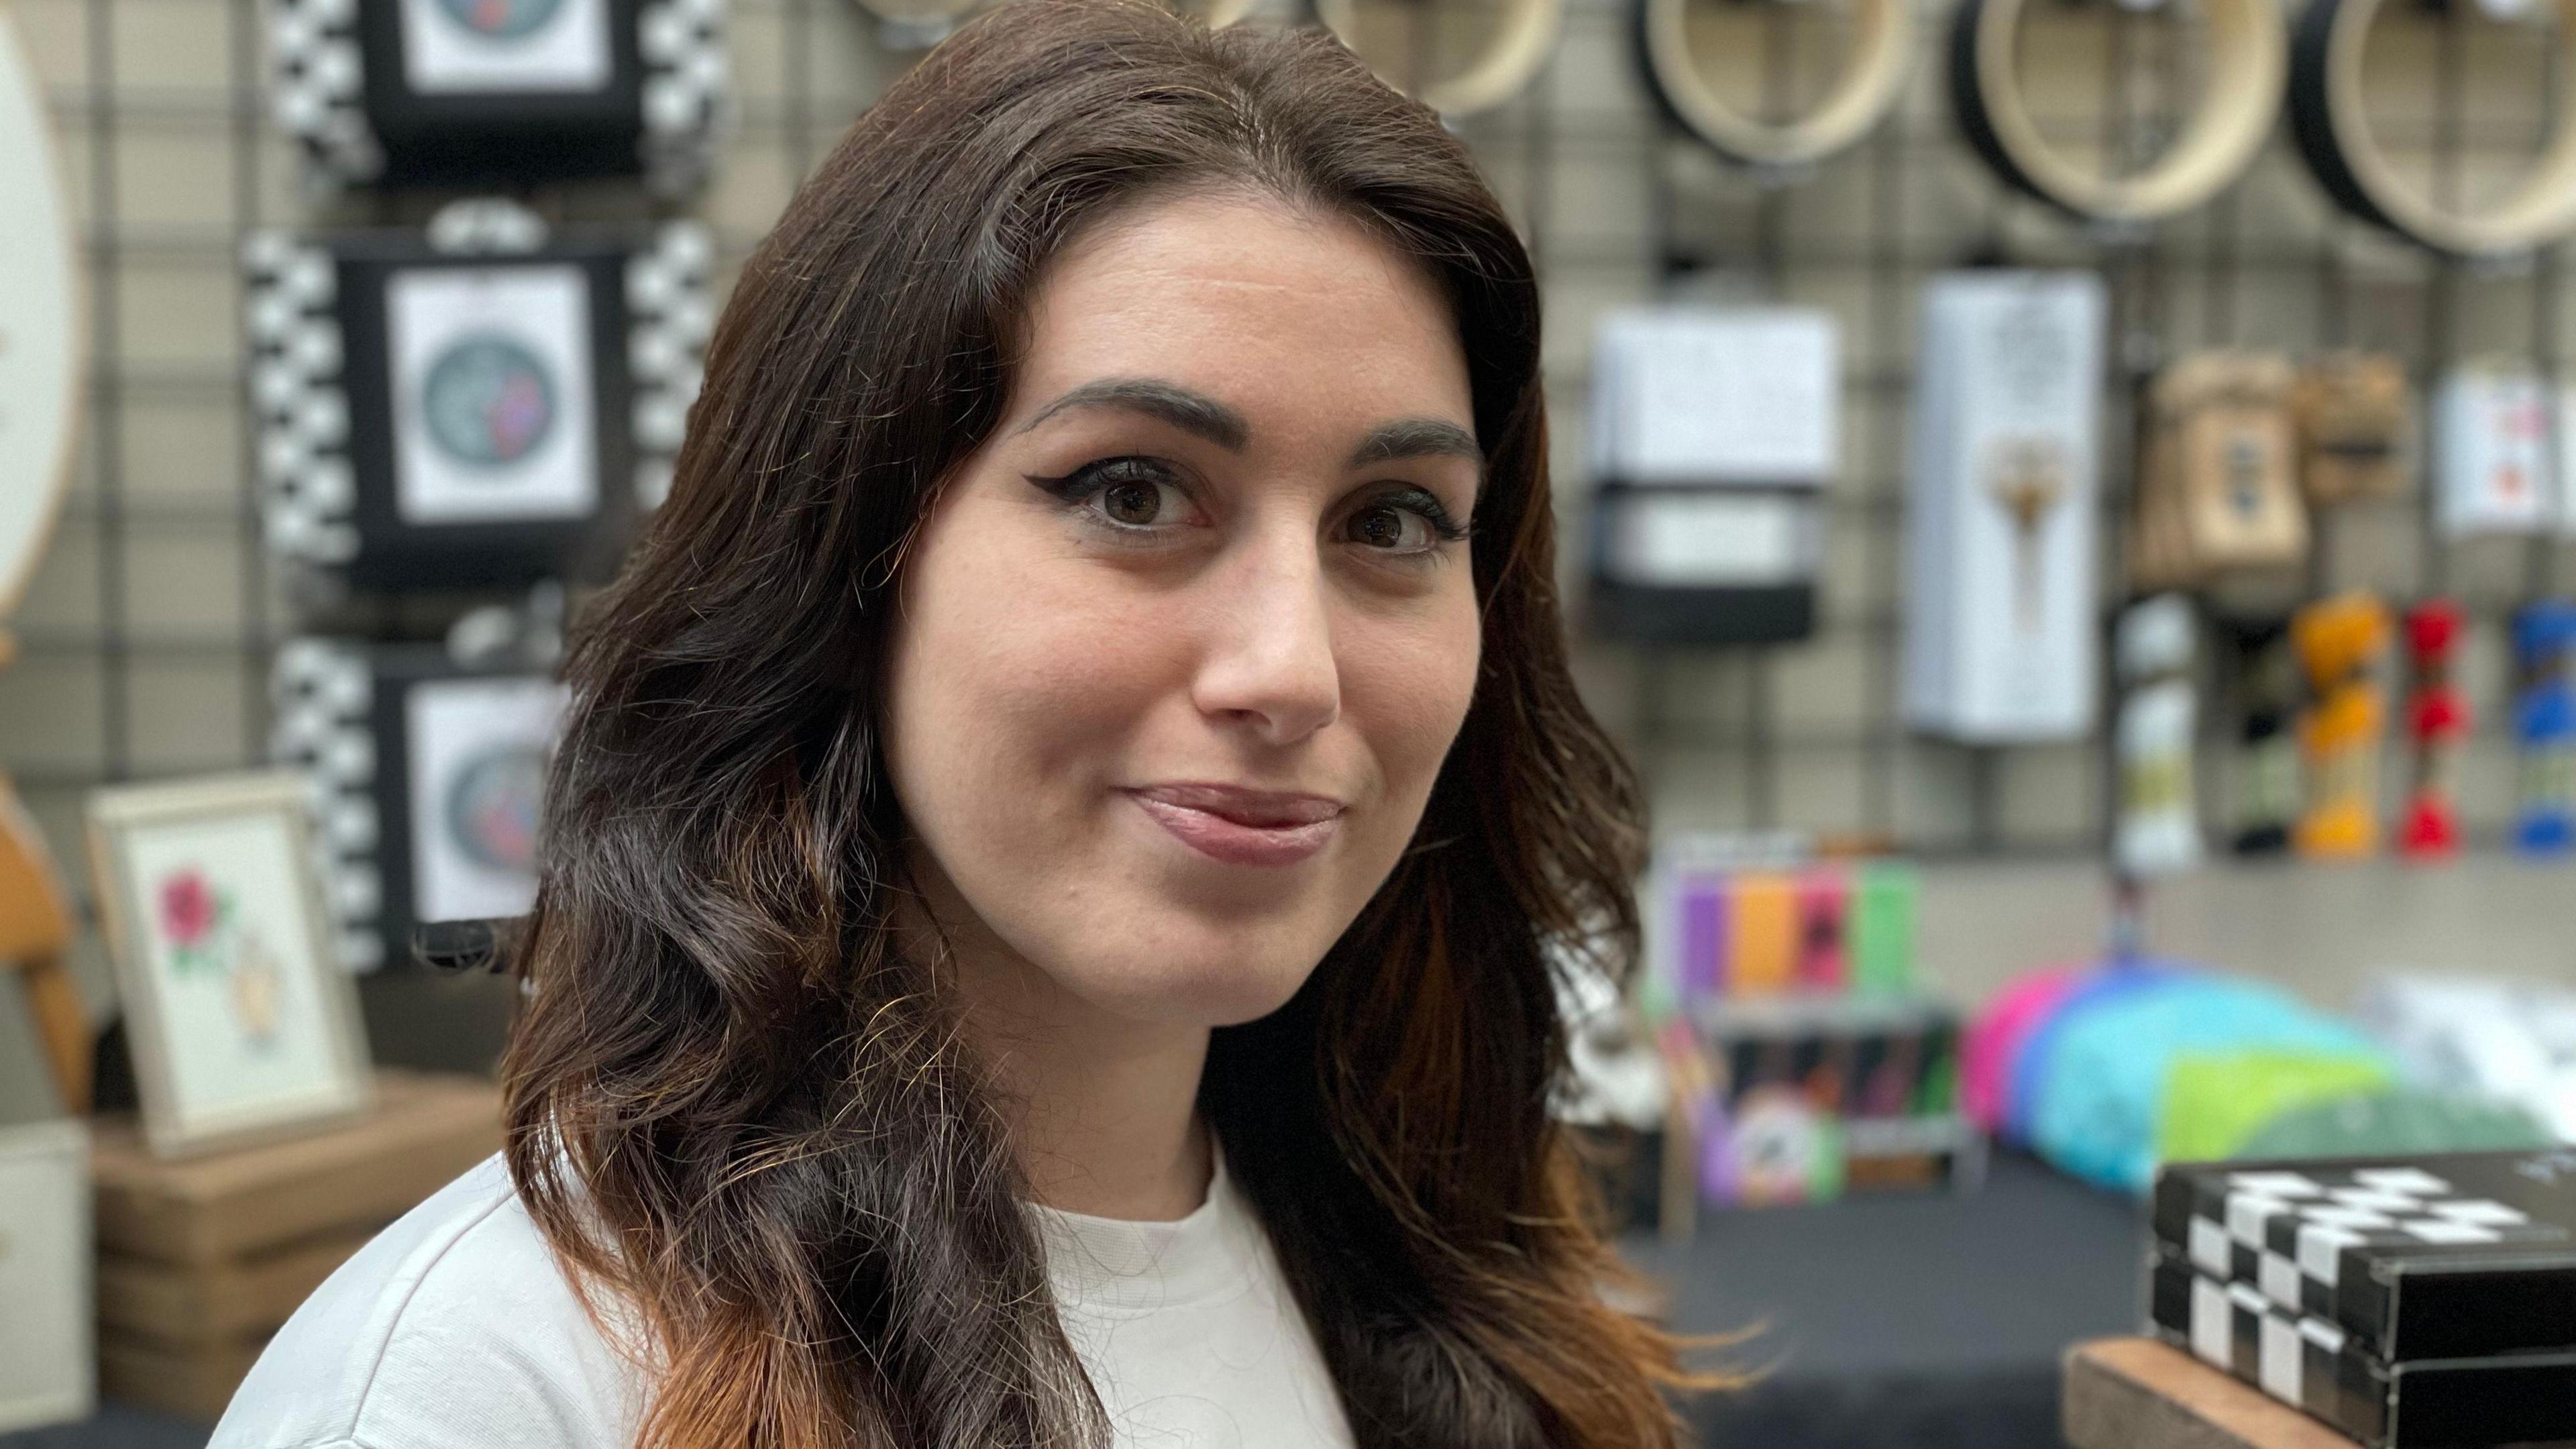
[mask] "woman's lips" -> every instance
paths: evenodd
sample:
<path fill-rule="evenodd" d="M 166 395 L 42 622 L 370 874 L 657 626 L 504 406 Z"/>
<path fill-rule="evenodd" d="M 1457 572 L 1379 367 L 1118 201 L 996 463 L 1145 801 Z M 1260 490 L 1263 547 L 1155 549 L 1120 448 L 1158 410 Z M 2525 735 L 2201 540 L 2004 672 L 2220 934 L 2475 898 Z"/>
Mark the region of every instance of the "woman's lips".
<path fill-rule="evenodd" d="M 1145 813 L 1182 842 L 1210 857 L 1230 864 L 1284 866 L 1307 859 L 1327 845 L 1339 827 L 1339 813 L 1302 823 L 1270 825 L 1248 824 L 1213 811 L 1132 790 L 1128 794 Z"/>

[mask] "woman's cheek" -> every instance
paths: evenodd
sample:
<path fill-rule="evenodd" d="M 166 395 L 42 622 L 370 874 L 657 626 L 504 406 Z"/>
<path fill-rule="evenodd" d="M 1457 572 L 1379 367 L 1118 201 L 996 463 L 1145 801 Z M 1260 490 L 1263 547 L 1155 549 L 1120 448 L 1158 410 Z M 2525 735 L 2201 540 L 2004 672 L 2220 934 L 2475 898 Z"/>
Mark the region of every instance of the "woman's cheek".
<path fill-rule="evenodd" d="M 1480 656 L 1478 621 L 1470 601 L 1467 607 L 1380 631 L 1365 646 L 1345 651 L 1344 682 L 1349 711 L 1370 735 L 1390 789 L 1418 800 L 1426 797 L 1472 703 Z"/>

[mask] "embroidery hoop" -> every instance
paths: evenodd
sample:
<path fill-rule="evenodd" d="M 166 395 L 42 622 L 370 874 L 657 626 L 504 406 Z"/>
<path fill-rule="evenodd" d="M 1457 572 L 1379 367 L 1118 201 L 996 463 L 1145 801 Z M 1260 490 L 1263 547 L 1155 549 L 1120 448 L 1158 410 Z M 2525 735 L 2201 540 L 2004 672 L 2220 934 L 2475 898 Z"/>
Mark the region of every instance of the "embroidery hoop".
<path fill-rule="evenodd" d="M 2152 166 L 2126 177 L 2098 176 L 2070 163 L 2047 145 L 2028 107 L 2016 73 L 2014 46 L 2029 0 L 1964 0 L 1954 18 L 1950 47 L 1950 84 L 1962 126 L 1981 157 L 2012 186 L 2079 218 L 2131 225 L 2160 220 L 2197 208 L 2240 177 L 2265 145 L 2280 110 L 2288 66 L 2287 26 L 2277 0 L 2202 0 L 2208 20 L 2208 82 L 2193 114 L 2172 146 Z"/>
<path fill-rule="evenodd" d="M 1511 98 L 1530 82 L 1553 49 L 1562 22 L 1563 0 L 1509 0 L 1500 29 L 1474 61 L 1458 74 L 1421 84 L 1417 98 L 1445 117 L 1463 115 L 1491 108 Z M 1316 0 L 1317 19 L 1392 86 L 1408 88 L 1357 44 L 1359 0 Z M 1429 5 L 1435 0 L 1415 0 L 1419 4 Z"/>
<path fill-rule="evenodd" d="M 1636 10 L 1638 50 L 1650 87 L 1672 116 L 1720 155 L 1741 163 L 1774 168 L 1813 164 L 1858 142 L 1886 116 L 1899 96 L 1910 65 L 1916 14 L 1915 0 L 1856 0 L 1854 50 L 1826 95 L 1804 115 L 1788 121 L 1765 121 L 1725 102 L 1693 60 L 1688 35 L 1688 12 L 1708 0 L 1643 0 Z"/>
<path fill-rule="evenodd" d="M 2576 229 L 2576 88 L 2560 85 L 2547 146 L 2512 198 L 2478 212 L 2451 211 L 2403 182 L 2369 126 L 2363 103 L 2363 58 L 2372 24 L 2384 8 L 2383 0 L 2313 0 L 2299 23 L 2291 64 L 2289 107 L 2300 152 L 2323 187 L 2343 209 L 2435 252 L 2460 257 L 2490 257 L 2524 252 Z M 2559 15 L 2554 41 L 2560 75 L 2576 72 L 2576 0 L 2552 0 Z"/>
<path fill-rule="evenodd" d="M 75 422 L 81 410 L 85 349 L 77 321 L 85 294 L 72 243 L 60 168 L 32 70 L 11 19 L 0 14 L 0 194 L 24 200 L 21 223 L 0 230 L 0 273 L 23 284 L 0 289 L 0 396 L 9 400 L 6 416 L 0 418 L 0 477 L 11 481 L 0 492 L 0 620 L 16 608 L 47 548 L 68 491 Z M 10 651 L 0 639 L 0 661 Z"/>

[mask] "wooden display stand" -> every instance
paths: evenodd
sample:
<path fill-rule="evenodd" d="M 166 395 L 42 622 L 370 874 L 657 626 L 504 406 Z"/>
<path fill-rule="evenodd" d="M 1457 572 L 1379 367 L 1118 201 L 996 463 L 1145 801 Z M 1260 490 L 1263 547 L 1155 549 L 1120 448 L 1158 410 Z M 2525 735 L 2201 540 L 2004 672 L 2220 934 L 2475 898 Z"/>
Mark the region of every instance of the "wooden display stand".
<path fill-rule="evenodd" d="M 96 1199 L 101 1389 L 107 1395 L 199 1420 L 216 1419 L 267 1339 L 323 1280 L 382 1227 L 502 1146 L 499 1090 L 483 1078 L 379 1070 L 376 1107 L 365 1117 L 301 1138 L 177 1161 L 151 1158 L 133 1119 L 103 1118 L 98 1125 L 92 1172 Z"/>
<path fill-rule="evenodd" d="M 2062 1411 L 2064 1435 L 2072 1449 L 2356 1449 L 2353 1439 L 2160 1341 L 2142 1338 L 2100 1340 L 2075 1346 L 2066 1354 Z"/>

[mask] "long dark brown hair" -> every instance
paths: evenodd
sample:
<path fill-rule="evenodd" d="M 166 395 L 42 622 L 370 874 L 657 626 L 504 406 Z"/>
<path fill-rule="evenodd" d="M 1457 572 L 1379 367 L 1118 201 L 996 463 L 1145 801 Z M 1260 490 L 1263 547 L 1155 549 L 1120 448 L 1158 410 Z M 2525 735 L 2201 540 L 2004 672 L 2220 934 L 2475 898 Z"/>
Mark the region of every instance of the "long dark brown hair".
<path fill-rule="evenodd" d="M 549 784 L 542 887 L 515 957 L 531 988 L 505 1063 L 512 1171 L 529 1209 L 592 1302 L 623 1305 L 651 1374 L 648 1449 L 1106 1446 L 1107 1421 L 1061 1329 L 993 1089 L 960 1034 L 954 983 L 889 940 L 906 834 L 880 755 L 881 674 L 901 561 L 945 477 L 996 425 L 1034 284 L 1069 238 L 1116 209 L 1198 187 L 1257 191 L 1352 219 L 1434 276 L 1453 306 L 1487 467 L 1472 555 L 1484 656 L 1471 706 L 1408 853 L 1291 1003 L 1268 1018 L 1214 1034 L 1200 1104 L 1303 1302 L 1361 1445 L 1441 1449 L 1632 1449 L 1673 1443 L 1674 1342 L 1601 1301 L 1616 1266 L 1587 1222 L 1568 1145 L 1547 1110 L 1567 1063 L 1552 970 L 1623 969 L 1634 954 L 1643 806 L 1635 778 L 1572 688 L 1555 594 L 1536 287 L 1529 256 L 1458 140 L 1321 33 L 1207 29 L 1133 0 L 1021 0 L 963 26 L 860 117 L 749 262 L 718 327 L 673 489 L 624 571 L 579 619 L 567 666 L 574 702 Z"/>

